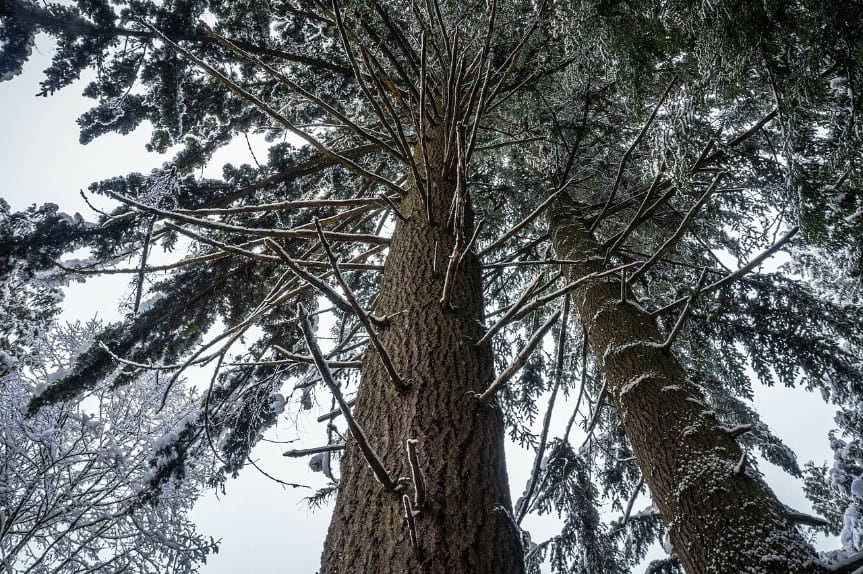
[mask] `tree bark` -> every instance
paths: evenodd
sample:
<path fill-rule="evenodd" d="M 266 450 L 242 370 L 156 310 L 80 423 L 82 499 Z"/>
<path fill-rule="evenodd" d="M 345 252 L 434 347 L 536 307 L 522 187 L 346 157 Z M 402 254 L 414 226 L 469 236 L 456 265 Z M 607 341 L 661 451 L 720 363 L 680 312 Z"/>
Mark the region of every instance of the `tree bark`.
<path fill-rule="evenodd" d="M 405 441 L 416 438 L 419 462 L 426 486 L 426 506 L 416 518 L 418 548 L 413 549 L 400 496 L 383 491 L 351 437 L 347 442 L 341 468 L 340 489 L 324 549 L 321 572 L 325 574 L 425 572 L 435 574 L 469 573 L 521 574 L 524 568 L 519 529 L 513 524 L 504 455 L 504 428 L 498 411 L 478 408 L 472 393 L 482 392 L 493 380 L 493 363 L 489 348 L 473 345 L 482 335 L 483 302 L 480 262 L 468 253 L 455 275 L 451 298 L 453 309 L 444 309 L 440 302 L 449 255 L 456 239 L 445 223 L 456 180 L 450 174 L 436 179 L 432 189 L 433 225 L 428 223 L 424 204 L 415 189 L 399 205 L 407 220 L 397 222 L 374 311 L 377 316 L 392 316 L 389 326 L 381 330 L 381 338 L 401 376 L 412 386 L 407 392 L 398 393 L 373 350 L 365 355 L 355 409 L 356 418 L 392 477 L 411 477 Z M 441 146 L 432 147 L 429 173 L 440 174 Z M 413 486 L 405 490 L 413 498 Z"/>
<path fill-rule="evenodd" d="M 689 574 L 810 574 L 821 572 L 814 552 L 786 516 L 781 504 L 763 481 L 746 473 L 742 450 L 702 401 L 698 389 L 688 382 L 683 369 L 672 353 L 661 345 L 664 340 L 653 318 L 637 304 L 621 301 L 620 279 L 610 276 L 578 286 L 572 296 L 626 434 L 656 504 L 668 528 L 672 546 Z M 570 281 L 604 270 L 604 253 L 578 214 L 578 208 L 570 198 L 560 197 L 549 210 L 550 233 L 558 258 L 580 261 L 566 267 L 565 274 Z"/>

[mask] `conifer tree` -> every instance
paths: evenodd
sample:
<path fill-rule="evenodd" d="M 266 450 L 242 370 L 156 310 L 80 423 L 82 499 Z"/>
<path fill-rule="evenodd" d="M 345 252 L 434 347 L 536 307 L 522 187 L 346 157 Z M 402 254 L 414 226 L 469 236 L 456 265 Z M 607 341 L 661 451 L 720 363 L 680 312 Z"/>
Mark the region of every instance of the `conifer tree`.
<path fill-rule="evenodd" d="M 751 408 L 750 368 L 763 384 L 802 385 L 845 408 L 844 430 L 854 434 L 863 372 L 863 318 L 855 292 L 861 270 L 860 136 L 857 121 L 863 9 L 846 2 L 689 3 L 685 2 L 317 2 L 79 1 L 72 7 L 1 0 L 0 78 L 20 73 L 36 33 L 46 31 L 59 43 L 40 95 L 66 87 L 88 68 L 98 72 L 84 93 L 98 102 L 80 118 L 82 144 L 110 131 L 128 133 L 147 119 L 153 127 L 149 150 L 174 154 L 161 171 L 96 182 L 89 189 L 121 204 L 94 225 L 42 209 L 45 225 L 3 234 L 2 280 L 59 266 L 75 276 L 126 272 L 133 280 L 127 320 L 104 330 L 67 375 L 33 399 L 30 413 L 81 395 L 123 366 L 113 383 L 119 390 L 154 369 L 174 384 L 191 365 L 213 367 L 213 379 L 199 414 L 154 455 L 148 499 L 218 444 L 222 477 L 238 473 L 263 432 L 287 410 L 308 410 L 313 400 L 332 401 L 328 443 L 314 455 L 328 482 L 315 499 L 337 494 L 321 572 L 524 572 L 548 560 L 557 572 L 627 572 L 667 533 L 674 553 L 649 567 L 652 572 L 851 572 L 863 563 L 855 541 L 845 555 L 820 557 L 808 544 L 799 525 L 835 528 L 842 503 L 824 487 L 824 471 L 809 468 L 807 485 L 827 521 L 782 506 L 760 476 L 758 455 L 800 477 L 796 459 Z M 271 144 L 266 162 L 224 168 L 221 181 L 197 178 L 194 171 L 236 136 L 263 134 Z M 512 505 L 504 458 L 504 434 L 535 449 L 536 464 L 523 495 Z M 564 522 L 559 536 L 535 544 L 520 527 L 526 514 L 558 512 Z M 324 355 L 317 341 L 315 319 L 322 312 L 334 316 L 336 345 Z M 563 436 L 549 436 L 556 402 L 571 395 L 576 403 Z M 151 265 L 147 253 L 182 244 L 189 254 L 167 265 Z M 70 265 L 57 260 L 80 247 L 90 247 L 92 261 Z M 761 273 L 761 264 L 784 251 L 794 264 Z M 240 362 L 224 360 L 244 336 L 255 333 Z M 854 465 L 834 483 L 854 494 Z M 603 500 L 622 516 L 609 523 L 598 512 Z M 646 512 L 633 509 L 641 492 L 654 501 Z M 831 274 L 817 272 L 816 261 L 830 261 Z M 545 338 L 556 339 L 554 355 L 544 353 Z M 226 329 L 203 339 L 222 320 Z M 575 441 L 576 423 L 587 438 Z"/>

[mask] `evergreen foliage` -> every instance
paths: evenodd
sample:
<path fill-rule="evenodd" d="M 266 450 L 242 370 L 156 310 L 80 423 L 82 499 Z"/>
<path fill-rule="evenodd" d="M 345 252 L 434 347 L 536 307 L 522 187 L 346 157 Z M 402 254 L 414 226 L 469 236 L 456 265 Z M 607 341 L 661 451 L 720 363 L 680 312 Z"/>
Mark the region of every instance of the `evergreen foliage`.
<path fill-rule="evenodd" d="M 500 81 L 480 114 L 453 119 L 454 133 L 477 126 L 476 145 L 465 159 L 466 220 L 483 221 L 472 248 L 482 260 L 486 327 L 498 321 L 540 272 L 545 274 L 530 298 L 539 298 L 564 286 L 544 218 L 530 215 L 555 192 L 574 200 L 605 251 L 608 269 L 628 265 L 630 296 L 672 334 L 684 303 L 692 297 L 692 310 L 670 347 L 705 405 L 726 429 L 750 429 L 737 440 L 743 448 L 805 480 L 807 492 L 833 532 L 841 528 L 844 549 L 825 558 L 840 561 L 863 549 L 863 467 L 860 414 L 863 355 L 863 208 L 859 98 L 863 68 L 863 5 L 847 1 L 743 2 L 428 2 L 357 0 L 342 5 L 310 0 L 266 2 L 80 0 L 69 6 L 0 0 L 0 80 L 21 72 L 37 34 L 47 32 L 58 45 L 39 94 L 47 96 L 74 83 L 85 69 L 97 71 L 84 93 L 95 105 L 78 119 L 82 145 L 110 132 L 128 133 L 148 121 L 153 130 L 148 150 L 173 156 L 151 175 L 129 174 L 92 184 L 89 192 L 118 199 L 122 205 L 93 223 L 61 214 L 50 204 L 14 214 L 0 202 L 0 343 L 12 353 L 25 353 L 43 323 L 57 312 L 63 283 L 96 273 L 128 273 L 147 304 L 130 306 L 125 321 L 105 327 L 65 375 L 29 401 L 32 417 L 109 383 L 119 392 L 156 373 L 173 383 L 190 365 L 214 365 L 217 371 L 197 413 L 152 455 L 154 469 L 141 499 L 157 505 L 167 489 L 218 457 L 211 485 L 240 472 L 263 433 L 283 416 L 305 413 L 324 393 L 291 311 L 297 301 L 316 308 L 320 292 L 285 266 L 285 258 L 326 281 L 332 273 L 312 224 L 319 219 L 360 307 L 372 309 L 396 209 L 380 196 L 422 188 L 420 124 L 442 120 L 450 74 L 476 74 L 455 97 L 471 104 L 485 77 Z M 560 516 L 560 535 L 524 546 L 529 572 L 548 562 L 556 572 L 629 572 L 667 532 L 658 511 L 632 509 L 633 501 L 649 494 L 612 400 L 605 396 L 601 368 L 585 344 L 580 321 L 569 321 L 562 364 L 539 348 L 496 398 L 511 440 L 535 449 L 540 443 L 536 430 L 559 368 L 562 394 L 580 399 L 572 420 L 589 433 L 582 445 L 568 432 L 549 441 L 530 512 Z M 750 406 L 754 383 L 804 388 L 837 405 L 839 432 L 830 438 L 837 462 L 833 471 L 800 463 Z M 491 343 L 496 371 L 502 373 L 554 310 L 553 302 L 505 323 Z M 222 180 L 201 179 L 194 173 L 234 137 L 264 135 L 270 151 L 257 165 L 225 166 Z M 355 315 L 332 300 L 336 345 L 328 361 L 357 361 L 367 332 Z M 774 271 L 744 268 L 773 244 L 784 253 Z M 187 253 L 174 264 L 157 268 L 146 261 L 149 247 Z M 344 393 L 355 394 L 359 378 L 350 368 L 333 368 Z M 326 469 L 326 483 L 310 501 L 320 503 L 337 490 L 339 474 Z M 680 572 L 679 560 L 674 556 L 650 564 L 648 572 Z M 481 65 L 492 4 L 499 14 L 489 37 L 486 76 Z M 242 337 L 249 340 L 234 365 L 224 359 Z M 88 262 L 62 260 L 65 254 L 87 247 Z M 418 78 L 426 76 L 433 104 L 428 104 Z"/>

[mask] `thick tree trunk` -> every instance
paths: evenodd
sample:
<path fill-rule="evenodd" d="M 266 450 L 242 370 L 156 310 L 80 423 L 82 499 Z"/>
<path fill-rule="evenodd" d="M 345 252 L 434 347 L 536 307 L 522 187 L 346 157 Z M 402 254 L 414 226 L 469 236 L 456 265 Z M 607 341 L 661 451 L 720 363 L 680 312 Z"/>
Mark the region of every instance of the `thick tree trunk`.
<path fill-rule="evenodd" d="M 619 279 L 608 277 L 584 284 L 572 293 L 592 350 L 600 364 L 604 380 L 654 500 L 668 528 L 672 544 L 688 574 L 810 574 L 819 572 L 814 552 L 784 514 L 782 506 L 764 482 L 741 472 L 741 449 L 729 433 L 722 429 L 712 412 L 701 402 L 699 391 L 687 382 L 684 371 L 671 352 L 662 347 L 663 338 L 651 316 L 635 304 L 621 303 Z M 603 256 L 594 238 L 580 219 L 572 200 L 565 198 L 555 202 L 549 211 L 550 233 L 558 258 L 584 261 L 565 268 L 569 281 L 603 270 Z"/>
<path fill-rule="evenodd" d="M 505 465 L 503 423 L 494 409 L 477 410 L 476 401 L 467 393 L 483 391 L 493 380 L 493 364 L 489 348 L 476 348 L 473 343 L 482 335 L 483 302 L 480 264 L 472 254 L 465 257 L 456 275 L 451 299 L 454 309 L 444 309 L 439 301 L 454 237 L 445 224 L 455 181 L 448 177 L 432 187 L 434 226 L 428 223 L 424 205 L 414 191 L 399 206 L 409 220 L 397 222 L 374 311 L 376 315 L 394 315 L 389 326 L 381 331 L 382 339 L 402 377 L 412 385 L 409 391 L 398 394 L 375 352 L 366 353 L 354 414 L 392 477 L 411 477 L 405 441 L 416 438 L 420 464 L 425 480 L 428 503 L 416 519 L 418 550 L 413 550 L 400 497 L 386 492 L 375 478 L 354 441 L 349 438 L 342 463 L 340 488 L 323 555 L 322 574 L 427 572 L 436 574 L 473 573 L 517 574 L 523 572 L 523 555 L 518 531 L 511 518 L 511 504 Z"/>

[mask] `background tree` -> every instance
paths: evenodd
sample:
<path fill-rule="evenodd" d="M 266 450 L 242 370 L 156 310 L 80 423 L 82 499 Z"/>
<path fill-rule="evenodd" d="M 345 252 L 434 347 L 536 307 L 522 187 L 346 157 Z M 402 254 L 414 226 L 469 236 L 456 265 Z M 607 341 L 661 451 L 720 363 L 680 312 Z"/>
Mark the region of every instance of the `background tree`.
<path fill-rule="evenodd" d="M 63 404 L 42 409 L 35 417 L 25 417 L 30 398 L 71 367 L 76 356 L 90 344 L 95 333 L 104 327 L 95 322 L 52 329 L 30 340 L 28 354 L 7 362 L 0 384 L 2 411 L 0 430 L 0 564 L 5 572 L 133 572 L 137 573 L 194 572 L 216 548 L 216 542 L 199 534 L 187 515 L 202 488 L 203 468 L 191 477 L 166 487 L 156 505 L 141 505 L 139 491 L 148 482 L 152 454 L 162 443 L 170 443 L 185 417 L 198 409 L 196 397 L 173 391 L 170 406 L 157 415 L 154 410 L 164 383 L 149 375 L 128 386 L 122 396 L 111 394 L 109 380 L 79 405 Z"/>
<path fill-rule="evenodd" d="M 747 366 L 766 384 L 802 385 L 854 410 L 859 393 L 860 307 L 820 296 L 853 283 L 859 270 L 859 133 L 855 127 L 860 9 L 828 2 L 693 6 L 685 3 L 349 3 L 130 3 L 116 9 L 101 1 L 64 9 L 6 0 L 2 32 L 5 75 L 20 70 L 36 30 L 54 34 L 60 46 L 43 85 L 45 95 L 68 84 L 87 66 L 101 71 L 86 93 L 99 103 L 81 118 L 83 143 L 110 130 L 127 132 L 147 118 L 154 126 L 151 150 L 180 149 L 162 172 L 116 178 L 90 187 L 124 204 L 95 227 L 75 221 L 64 223 L 62 241 L 35 234 L 7 239 L 8 251 L 42 269 L 71 248 L 92 245 L 95 266 L 70 268 L 71 273 L 126 272 L 136 278 L 130 319 L 98 336 L 101 342 L 83 353 L 71 373 L 34 399 L 31 410 L 79 395 L 115 370 L 115 355 L 134 365 L 114 380 L 119 387 L 154 368 L 174 382 L 189 365 L 216 365 L 200 416 L 176 436 L 152 477 L 151 492 L 176 475 L 216 436 L 224 475 L 238 472 L 261 433 L 287 407 L 304 411 L 327 388 L 346 416 L 355 388 L 356 416 L 324 417 L 348 425 L 330 429 L 320 462 L 332 483 L 318 494 L 339 493 L 324 556 L 324 571 L 406 570 L 518 572 L 548 558 L 558 571 L 626 571 L 667 528 L 676 554 L 652 569 L 730 572 L 816 572 L 824 568 L 793 524 L 816 521 L 782 507 L 760 478 L 753 450 L 799 476 L 795 459 L 746 403 L 752 392 Z M 225 168 L 223 181 L 195 179 L 192 171 L 235 135 L 259 130 L 273 142 L 291 135 L 304 144 L 273 143 L 266 164 Z M 502 454 L 503 430 L 537 450 L 533 476 L 514 510 L 510 506 Z M 792 269 L 757 274 L 766 258 L 783 249 L 846 264 L 816 290 Z M 336 347 L 324 356 L 293 304 L 313 306 L 322 295 L 335 318 Z M 532 546 L 517 526 L 528 512 L 552 512 L 565 518 L 561 535 Z M 191 243 L 189 256 L 168 265 L 149 265 L 146 253 L 156 243 L 171 249 L 181 236 Z M 556 397 L 574 395 L 577 404 L 563 437 L 548 437 Z M 558 328 L 558 354 L 547 359 L 538 344 L 564 313 L 555 306 L 569 292 L 573 318 Z M 254 324 L 262 329 L 239 364 L 225 364 L 226 353 Z M 145 277 L 163 273 L 152 307 L 138 307 Z M 633 512 L 637 495 L 647 487 L 659 512 Z M 349 430 L 338 478 L 328 461 Z M 608 525 L 598 516 L 600 500 L 623 515 Z M 530 430 L 545 396 L 550 398 L 539 437 Z M 583 445 L 570 443 L 576 421 L 588 434 Z M 204 334 L 221 319 L 228 328 L 204 342 Z M 294 383 L 287 405 L 279 392 Z"/>

